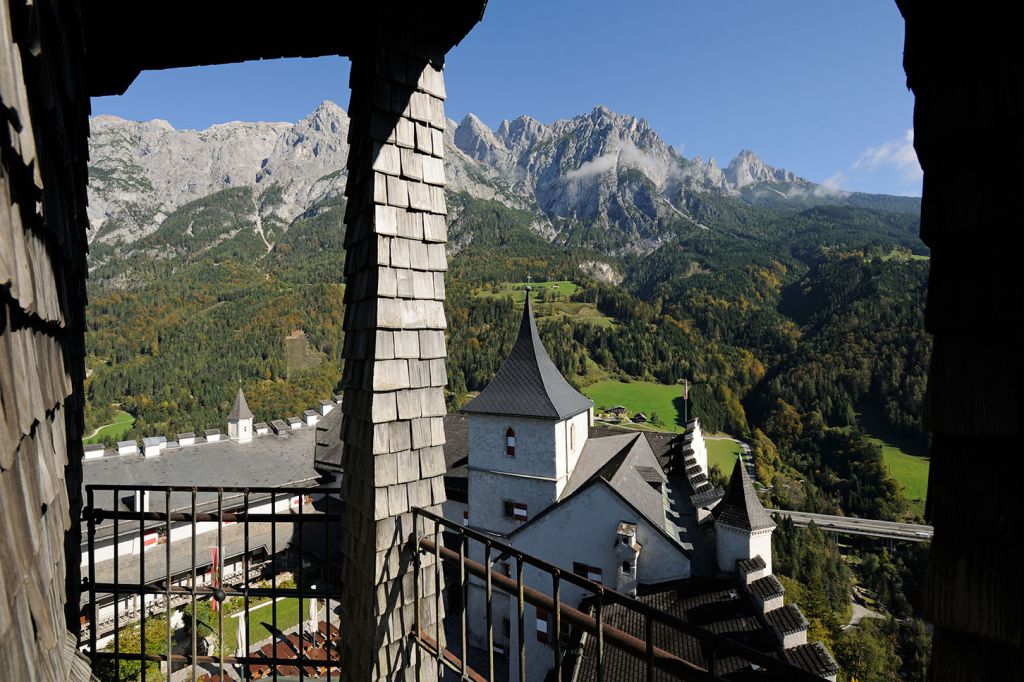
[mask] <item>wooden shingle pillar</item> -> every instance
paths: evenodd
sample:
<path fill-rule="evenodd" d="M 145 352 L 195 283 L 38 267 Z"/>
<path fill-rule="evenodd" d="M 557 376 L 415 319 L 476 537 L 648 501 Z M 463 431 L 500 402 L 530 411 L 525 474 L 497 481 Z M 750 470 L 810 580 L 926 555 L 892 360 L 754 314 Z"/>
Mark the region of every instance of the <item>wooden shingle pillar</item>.
<path fill-rule="evenodd" d="M 344 677 L 350 680 L 438 679 L 432 658 L 420 656 L 408 636 L 415 623 L 412 506 L 439 512 L 444 499 L 444 387 L 447 382 L 444 308 L 447 235 L 443 151 L 444 108 L 443 51 L 410 43 L 380 43 L 352 57 L 347 206 L 343 424 L 342 620 Z M 422 626 L 433 636 L 437 616 L 434 606 L 435 584 L 432 557 L 424 556 L 420 583 Z"/>

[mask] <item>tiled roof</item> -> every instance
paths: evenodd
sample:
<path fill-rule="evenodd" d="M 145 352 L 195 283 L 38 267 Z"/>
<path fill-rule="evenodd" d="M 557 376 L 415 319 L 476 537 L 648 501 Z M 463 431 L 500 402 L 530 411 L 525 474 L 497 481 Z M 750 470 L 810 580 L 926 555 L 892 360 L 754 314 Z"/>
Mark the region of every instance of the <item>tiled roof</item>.
<path fill-rule="evenodd" d="M 787 604 L 779 608 L 770 611 L 765 615 L 769 622 L 776 627 L 785 635 L 803 631 L 809 627 L 809 623 L 802 612 L 796 604 Z"/>
<path fill-rule="evenodd" d="M 765 560 L 759 555 L 757 555 L 751 559 L 742 559 L 737 562 L 737 567 L 740 573 L 747 574 L 762 570 L 767 567 Z"/>
<path fill-rule="evenodd" d="M 248 406 L 243 392 L 241 388 L 239 388 L 232 408 L 227 418 L 228 420 L 247 419 L 252 419 L 254 415 L 250 410 Z"/>
<path fill-rule="evenodd" d="M 748 530 L 760 530 L 775 527 L 775 523 L 763 507 L 753 487 L 745 466 L 741 457 L 737 457 L 728 488 L 723 499 L 715 508 L 713 513 L 717 521 L 733 527 Z"/>
<path fill-rule="evenodd" d="M 692 578 L 669 585 L 653 588 L 659 591 L 637 597 L 645 604 L 765 653 L 777 653 L 778 644 L 774 634 L 757 616 L 757 608 L 736 588 L 734 579 L 712 578 Z M 698 640 L 674 628 L 655 622 L 653 635 L 656 645 L 683 659 L 702 667 L 707 665 Z M 640 682 L 647 679 L 643 660 L 606 645 L 604 649 L 603 679 L 625 682 Z M 618 605 L 603 607 L 602 621 L 643 640 L 645 631 L 644 619 L 641 614 Z M 595 638 L 590 637 L 584 645 L 581 657 L 576 663 L 578 682 L 597 680 Z M 750 670 L 749 664 L 740 658 L 732 656 L 716 659 L 716 671 L 726 680 Z M 659 680 L 676 679 L 657 670 L 655 678 Z"/>
<path fill-rule="evenodd" d="M 765 600 L 781 596 L 785 594 L 785 590 L 780 581 L 773 575 L 770 574 L 752 582 L 749 586 L 750 591 L 762 599 Z"/>
<path fill-rule="evenodd" d="M 810 672 L 826 677 L 834 675 L 839 671 L 839 667 L 832 656 L 820 641 L 814 642 L 786 649 L 784 653 L 788 662 Z"/>
<path fill-rule="evenodd" d="M 528 294 L 518 336 L 509 355 L 487 387 L 463 408 L 466 413 L 474 413 L 553 419 L 561 420 L 588 410 L 594 403 L 574 389 L 564 378 L 549 357 L 539 337 Z"/>

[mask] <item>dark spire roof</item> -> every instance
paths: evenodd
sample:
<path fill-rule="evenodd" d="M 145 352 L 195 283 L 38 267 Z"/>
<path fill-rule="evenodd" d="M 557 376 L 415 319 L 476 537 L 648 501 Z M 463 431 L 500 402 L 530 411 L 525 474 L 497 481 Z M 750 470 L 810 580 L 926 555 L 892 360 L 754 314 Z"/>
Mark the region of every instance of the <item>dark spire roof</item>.
<path fill-rule="evenodd" d="M 713 513 L 717 521 L 733 527 L 753 531 L 776 527 L 775 523 L 760 502 L 754 489 L 741 456 L 738 455 L 725 496 L 714 509 Z"/>
<path fill-rule="evenodd" d="M 492 380 L 479 395 L 463 408 L 465 412 L 474 413 L 554 419 L 564 419 L 593 407 L 593 402 L 571 387 L 560 373 L 548 355 L 539 337 L 531 306 L 528 291 L 518 336 L 509 355 Z"/>
<path fill-rule="evenodd" d="M 243 392 L 240 386 L 237 392 L 234 404 L 228 416 L 228 420 L 247 419 L 252 419 L 253 415 L 248 406 Z"/>

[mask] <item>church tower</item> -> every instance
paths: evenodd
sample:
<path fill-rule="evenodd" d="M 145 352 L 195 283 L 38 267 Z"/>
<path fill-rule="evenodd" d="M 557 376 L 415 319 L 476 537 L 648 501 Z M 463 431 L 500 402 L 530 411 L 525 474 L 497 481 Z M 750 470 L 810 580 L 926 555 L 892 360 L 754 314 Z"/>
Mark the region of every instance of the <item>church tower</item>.
<path fill-rule="evenodd" d="M 488 386 L 462 409 L 468 414 L 469 474 L 469 525 L 498 534 L 507 534 L 558 500 L 588 438 L 594 403 L 571 387 L 552 362 L 540 340 L 534 318 L 528 290 L 518 335 L 509 355 Z"/>
<path fill-rule="evenodd" d="M 228 438 L 241 443 L 247 443 L 252 441 L 253 437 L 253 415 L 248 406 L 242 389 L 239 387 L 232 409 L 229 414 L 227 419 L 228 423 Z"/>
<path fill-rule="evenodd" d="M 760 556 L 765 561 L 767 574 L 772 573 L 771 535 L 776 526 L 771 517 L 761 504 L 754 489 L 742 457 L 738 455 L 726 494 L 714 509 L 718 566 L 720 571 L 732 573 L 737 570 L 736 562 Z"/>

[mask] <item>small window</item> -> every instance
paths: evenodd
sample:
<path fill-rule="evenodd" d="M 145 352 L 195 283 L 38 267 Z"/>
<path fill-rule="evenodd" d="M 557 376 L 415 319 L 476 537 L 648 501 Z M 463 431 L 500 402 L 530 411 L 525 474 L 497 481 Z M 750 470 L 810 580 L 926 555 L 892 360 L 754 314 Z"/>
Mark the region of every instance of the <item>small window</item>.
<path fill-rule="evenodd" d="M 463 525 L 468 525 L 469 523 L 469 513 L 468 509 L 467 509 L 463 511 Z"/>
<path fill-rule="evenodd" d="M 506 500 L 503 502 L 504 508 L 504 516 L 521 523 L 526 521 L 528 517 L 527 508 L 526 504 Z"/>
<path fill-rule="evenodd" d="M 580 576 L 599 583 L 602 581 L 602 569 L 597 567 L 590 566 L 584 563 L 578 562 L 573 562 L 573 573 Z"/>
<path fill-rule="evenodd" d="M 575 425 L 570 423 L 569 434 L 569 445 L 570 451 L 575 452 Z"/>
<path fill-rule="evenodd" d="M 547 612 L 537 607 L 536 612 L 536 627 L 537 639 L 539 642 L 546 643 L 549 641 L 548 632 L 548 626 L 549 624 Z"/>
<path fill-rule="evenodd" d="M 510 639 L 511 633 L 511 622 L 510 618 L 503 618 L 502 623 L 502 634 L 504 639 L 506 640 Z"/>
<path fill-rule="evenodd" d="M 509 562 L 502 561 L 498 563 L 500 573 L 506 577 L 511 577 L 511 566 Z"/>
<path fill-rule="evenodd" d="M 516 454 L 516 437 L 513 429 L 509 428 L 506 433 L 506 455 L 514 457 Z"/>
<path fill-rule="evenodd" d="M 630 562 L 627 561 L 623 561 L 622 566 L 622 571 L 625 573 L 631 573 L 631 569 Z"/>

